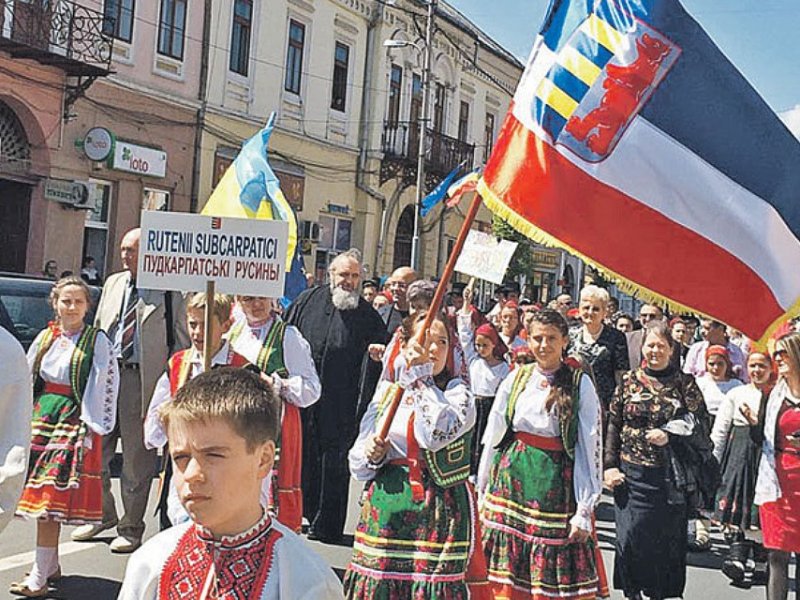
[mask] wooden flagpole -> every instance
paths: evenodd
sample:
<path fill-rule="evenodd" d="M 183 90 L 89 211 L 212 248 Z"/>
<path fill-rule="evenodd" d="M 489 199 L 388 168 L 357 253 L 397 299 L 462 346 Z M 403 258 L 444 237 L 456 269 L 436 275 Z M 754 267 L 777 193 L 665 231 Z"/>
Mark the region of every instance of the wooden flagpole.
<path fill-rule="evenodd" d="M 214 302 L 215 290 L 215 281 L 211 280 L 206 282 L 206 299 L 204 313 L 204 347 L 203 356 L 204 372 L 208 372 L 211 367 L 212 358 L 211 349 L 209 342 L 211 335 L 211 321 L 213 314 L 212 310 Z"/>
<path fill-rule="evenodd" d="M 441 307 L 447 288 L 469 232 L 474 221 L 482 201 L 481 195 L 473 191 L 473 197 L 452 252 L 449 257 L 436 290 L 434 297 L 423 324 L 413 339 L 418 343 L 422 344 L 435 316 Z M 402 397 L 403 389 L 398 388 L 393 397 L 387 409 L 383 423 L 379 433 L 379 438 L 385 441 Z"/>

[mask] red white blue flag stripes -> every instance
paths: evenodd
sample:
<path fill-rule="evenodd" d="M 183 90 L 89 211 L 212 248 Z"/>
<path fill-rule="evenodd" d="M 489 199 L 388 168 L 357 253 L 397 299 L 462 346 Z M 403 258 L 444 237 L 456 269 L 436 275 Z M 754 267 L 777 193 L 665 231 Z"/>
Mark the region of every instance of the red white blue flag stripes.
<path fill-rule="evenodd" d="M 764 339 L 788 315 L 800 314 L 800 144 L 677 0 L 553 0 L 478 189 L 491 209 L 536 240 L 566 248 L 618 278 L 622 287 L 648 298 L 717 318 L 757 340 Z"/>

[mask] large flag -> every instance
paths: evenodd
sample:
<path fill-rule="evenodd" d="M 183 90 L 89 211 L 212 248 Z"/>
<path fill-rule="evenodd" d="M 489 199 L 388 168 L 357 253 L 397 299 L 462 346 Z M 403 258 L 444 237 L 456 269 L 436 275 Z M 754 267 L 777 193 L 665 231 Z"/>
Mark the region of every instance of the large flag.
<path fill-rule="evenodd" d="M 244 143 L 242 148 L 213 191 L 200 214 L 224 217 L 283 220 L 289 222 L 289 240 L 286 270 L 289 274 L 297 243 L 297 221 L 293 211 L 280 188 L 280 182 L 269 164 L 267 153 L 269 139 L 274 127 L 276 115 L 273 111 L 264 128 Z"/>
<path fill-rule="evenodd" d="M 569 250 L 618 278 L 623 288 L 644 298 L 712 316 L 761 341 L 789 314 L 800 313 L 800 144 L 677 0 L 553 0 L 478 188 L 490 208 L 531 238 Z"/>
<path fill-rule="evenodd" d="M 269 164 L 267 153 L 269 139 L 275 124 L 276 113 L 273 112 L 264 128 L 246 142 L 213 191 L 201 214 L 213 216 L 280 220 L 287 221 L 289 226 L 288 251 L 286 261 L 286 280 L 284 304 L 294 299 L 306 286 L 306 280 L 302 270 L 303 264 L 297 243 L 298 233 L 298 226 L 295 214 L 280 188 L 280 182 Z"/>

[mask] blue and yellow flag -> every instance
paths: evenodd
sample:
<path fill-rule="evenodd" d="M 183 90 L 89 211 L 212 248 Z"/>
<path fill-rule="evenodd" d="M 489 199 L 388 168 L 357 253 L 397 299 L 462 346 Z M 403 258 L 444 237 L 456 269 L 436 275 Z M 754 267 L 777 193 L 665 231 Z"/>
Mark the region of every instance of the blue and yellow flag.
<path fill-rule="evenodd" d="M 264 128 L 246 142 L 237 156 L 213 191 L 201 214 L 212 216 L 280 220 L 288 222 L 289 226 L 288 249 L 286 260 L 286 273 L 290 273 L 297 246 L 297 221 L 293 211 L 280 188 L 280 182 L 269 164 L 267 153 L 269 139 L 275 124 L 276 113 L 273 112 Z"/>

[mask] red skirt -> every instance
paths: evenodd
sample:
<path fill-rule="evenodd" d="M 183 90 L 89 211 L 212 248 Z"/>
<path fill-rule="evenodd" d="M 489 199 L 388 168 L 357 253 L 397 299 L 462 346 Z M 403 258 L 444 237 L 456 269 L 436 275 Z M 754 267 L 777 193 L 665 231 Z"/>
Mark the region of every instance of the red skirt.
<path fill-rule="evenodd" d="M 77 401 L 69 395 L 47 392 L 35 399 L 33 413 L 31 447 L 27 479 L 22 496 L 17 506 L 17 515 L 29 518 L 38 518 L 70 524 L 100 523 L 102 519 L 102 438 L 91 432 L 80 419 L 80 407 Z"/>
<path fill-rule="evenodd" d="M 777 501 L 764 504 L 760 508 L 760 520 L 763 533 L 763 544 L 767 548 L 791 552 L 800 553 L 800 455 L 780 451 L 776 456 L 776 468 L 782 496 Z"/>

